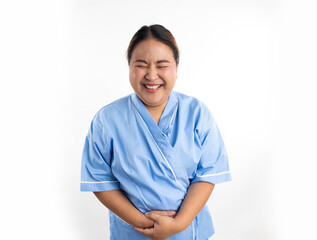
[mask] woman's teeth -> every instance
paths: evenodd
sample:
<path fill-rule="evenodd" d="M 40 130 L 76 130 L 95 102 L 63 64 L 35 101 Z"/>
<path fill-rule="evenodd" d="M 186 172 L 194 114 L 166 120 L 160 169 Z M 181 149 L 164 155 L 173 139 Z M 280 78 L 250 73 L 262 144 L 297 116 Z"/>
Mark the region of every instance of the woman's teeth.
<path fill-rule="evenodd" d="M 161 86 L 159 85 L 145 85 L 146 88 L 151 89 L 157 89 Z"/>

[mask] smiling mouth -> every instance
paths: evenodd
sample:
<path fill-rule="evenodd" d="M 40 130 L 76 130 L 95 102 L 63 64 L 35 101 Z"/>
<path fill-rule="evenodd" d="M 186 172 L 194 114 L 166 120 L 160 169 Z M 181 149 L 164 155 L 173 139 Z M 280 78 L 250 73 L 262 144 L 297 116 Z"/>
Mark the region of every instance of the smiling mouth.
<path fill-rule="evenodd" d="M 148 89 L 154 89 L 152 90 L 157 89 L 162 85 L 159 84 L 155 85 L 151 85 L 145 84 L 143 85 Z"/>

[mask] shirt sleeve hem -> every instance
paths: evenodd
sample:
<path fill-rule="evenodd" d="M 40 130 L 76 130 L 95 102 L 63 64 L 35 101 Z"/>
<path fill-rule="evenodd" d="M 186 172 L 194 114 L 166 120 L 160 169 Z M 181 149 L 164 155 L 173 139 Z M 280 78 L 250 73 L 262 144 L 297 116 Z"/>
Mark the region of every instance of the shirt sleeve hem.
<path fill-rule="evenodd" d="M 196 175 L 194 178 L 191 183 L 197 182 L 199 181 L 208 182 L 214 184 L 216 184 L 230 181 L 232 180 L 230 172 L 226 172 L 222 173 L 210 174 L 200 175 Z"/>
<path fill-rule="evenodd" d="M 118 181 L 114 181 L 96 182 L 88 182 L 82 181 L 80 184 L 80 191 L 87 192 L 97 192 L 113 190 L 120 189 L 120 184 Z"/>

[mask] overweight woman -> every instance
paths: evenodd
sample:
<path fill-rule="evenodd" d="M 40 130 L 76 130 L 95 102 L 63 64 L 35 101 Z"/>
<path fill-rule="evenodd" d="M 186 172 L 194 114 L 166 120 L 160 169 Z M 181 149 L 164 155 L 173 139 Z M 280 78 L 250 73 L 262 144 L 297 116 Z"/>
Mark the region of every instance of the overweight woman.
<path fill-rule="evenodd" d="M 200 100 L 172 90 L 176 81 L 179 62 L 179 51 L 175 40 L 171 32 L 161 25 L 144 26 L 138 30 L 132 38 L 127 51 L 130 83 L 134 91 L 132 94 L 117 100 L 100 109 L 93 119 L 85 141 L 82 159 L 81 176 L 81 191 L 91 191 L 109 209 L 110 239 L 115 240 L 139 240 L 148 239 L 159 240 L 164 239 L 177 240 L 205 240 L 214 234 L 214 230 L 211 217 L 206 203 L 212 192 L 215 184 L 231 180 L 227 156 L 224 144 L 217 126 L 208 108 Z"/>

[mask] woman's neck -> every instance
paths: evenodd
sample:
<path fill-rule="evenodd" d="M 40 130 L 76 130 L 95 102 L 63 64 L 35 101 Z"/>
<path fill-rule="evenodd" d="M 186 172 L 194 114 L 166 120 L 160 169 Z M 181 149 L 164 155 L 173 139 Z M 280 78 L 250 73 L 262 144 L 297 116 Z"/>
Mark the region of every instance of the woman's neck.
<path fill-rule="evenodd" d="M 159 106 L 154 107 L 148 106 L 146 106 L 147 109 L 151 115 L 154 120 L 155 120 L 156 124 L 159 124 L 159 121 L 164 110 L 167 103 L 167 102 Z"/>

